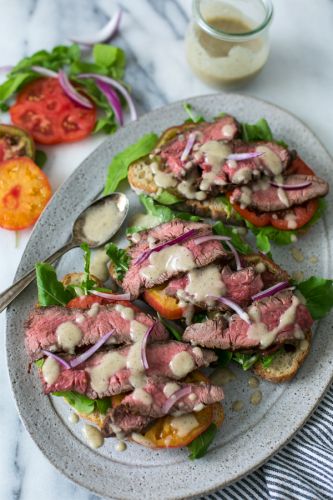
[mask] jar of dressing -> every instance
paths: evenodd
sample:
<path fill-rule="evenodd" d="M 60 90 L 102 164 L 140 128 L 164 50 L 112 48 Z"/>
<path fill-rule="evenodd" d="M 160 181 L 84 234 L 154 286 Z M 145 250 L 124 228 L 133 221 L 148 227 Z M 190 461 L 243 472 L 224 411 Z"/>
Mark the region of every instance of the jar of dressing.
<path fill-rule="evenodd" d="M 207 84 L 215 87 L 228 86 L 236 86 L 256 76 L 262 68 L 267 60 L 269 52 L 268 31 L 273 15 L 273 8 L 271 0 L 193 0 L 192 6 L 193 12 L 193 18 L 187 33 L 185 42 L 187 59 L 194 73 Z"/>

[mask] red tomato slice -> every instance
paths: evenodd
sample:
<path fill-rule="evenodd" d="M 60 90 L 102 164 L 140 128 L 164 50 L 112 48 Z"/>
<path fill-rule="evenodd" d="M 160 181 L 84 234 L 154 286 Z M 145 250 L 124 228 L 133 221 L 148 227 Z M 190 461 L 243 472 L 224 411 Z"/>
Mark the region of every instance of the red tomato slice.
<path fill-rule="evenodd" d="M 72 299 L 67 303 L 66 307 L 71 308 L 79 308 L 86 309 L 90 308 L 92 304 L 96 303 L 103 304 L 108 303 L 102 298 L 97 296 L 91 295 L 83 295 L 85 296 L 76 297 Z"/>
<path fill-rule="evenodd" d="M 180 307 L 177 299 L 173 297 L 169 296 L 164 292 L 165 286 L 160 286 L 149 289 L 144 292 L 144 300 L 153 308 L 163 317 L 170 320 L 174 320 L 181 319 L 184 315 L 184 310 Z"/>
<path fill-rule="evenodd" d="M 73 101 L 65 94 L 56 78 L 42 78 L 29 83 L 19 94 L 16 102 L 10 109 L 10 114 L 13 123 L 28 131 L 36 141 L 42 144 L 56 144 L 66 142 L 71 142 L 80 140 L 91 134 L 94 128 L 96 120 L 96 108 L 88 109 L 81 106 Z"/>
<path fill-rule="evenodd" d="M 250 209 L 245 208 L 241 208 L 239 204 L 235 203 L 232 204 L 233 208 L 246 220 L 258 227 L 263 227 L 269 225 L 282 230 L 291 230 L 288 226 L 288 221 L 284 220 L 287 213 L 292 211 L 295 215 L 296 229 L 303 227 L 308 222 L 309 222 L 315 213 L 318 207 L 318 199 L 313 199 L 301 205 L 293 207 L 287 211 L 287 210 L 276 212 L 277 218 L 272 217 L 273 213 L 266 212 L 258 213 Z M 315 175 L 313 171 L 298 155 L 292 162 L 291 166 L 288 169 L 288 174 Z M 226 195 L 230 198 L 231 192 Z"/>
<path fill-rule="evenodd" d="M 32 160 L 26 157 L 22 157 L 5 161 L 0 164 L 0 227 L 13 230 L 23 229 L 32 225 L 38 218 L 49 200 L 51 196 L 51 188 L 48 180 L 46 176 L 35 164 Z"/>

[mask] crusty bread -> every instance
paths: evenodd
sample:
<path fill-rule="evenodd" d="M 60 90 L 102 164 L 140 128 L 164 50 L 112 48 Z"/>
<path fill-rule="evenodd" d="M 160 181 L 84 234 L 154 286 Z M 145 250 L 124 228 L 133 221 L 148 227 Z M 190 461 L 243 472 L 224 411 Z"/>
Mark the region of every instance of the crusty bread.
<path fill-rule="evenodd" d="M 294 351 L 284 351 L 277 353 L 269 367 L 265 368 L 260 360 L 255 364 L 252 370 L 256 375 L 265 380 L 275 383 L 280 383 L 288 381 L 294 377 L 310 351 L 311 347 L 311 339 L 312 335 L 310 330 L 305 335 L 305 339 L 298 342 Z"/>
<path fill-rule="evenodd" d="M 70 285 L 77 286 L 81 285 L 82 281 L 84 277 L 84 273 L 82 272 L 72 272 L 74 273 L 69 273 L 63 276 L 61 280 L 64 286 L 66 286 L 66 287 Z M 95 276 L 91 274 L 90 273 L 90 278 L 94 281 L 95 281 L 98 287 L 102 287 L 104 285 L 103 284 L 100 279 Z"/>

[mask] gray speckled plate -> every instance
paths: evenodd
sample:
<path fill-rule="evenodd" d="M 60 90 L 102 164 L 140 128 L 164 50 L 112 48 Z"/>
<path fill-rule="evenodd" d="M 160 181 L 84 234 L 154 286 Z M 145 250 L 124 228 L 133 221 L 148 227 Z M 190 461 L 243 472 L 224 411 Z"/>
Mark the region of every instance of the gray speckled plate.
<path fill-rule="evenodd" d="M 208 454 L 203 459 L 192 462 L 187 459 L 187 450 L 170 450 L 152 451 L 133 444 L 123 453 L 115 451 L 115 440 L 109 439 L 105 446 L 96 451 L 89 449 L 81 438 L 81 422 L 75 426 L 68 423 L 68 408 L 60 399 L 42 396 L 41 385 L 35 374 L 27 377 L 27 362 L 23 340 L 23 325 L 29 310 L 36 301 L 36 288 L 33 283 L 8 309 L 7 336 L 8 367 L 14 395 L 23 422 L 37 445 L 54 466 L 75 482 L 104 497 L 122 499 L 178 499 L 196 496 L 224 486 L 256 468 L 288 441 L 315 408 L 332 377 L 333 341 L 331 316 L 318 325 L 311 353 L 293 383 L 276 386 L 266 383 L 259 384 L 264 398 L 259 406 L 251 406 L 249 401 L 252 392 L 247 383 L 249 375 L 234 369 L 237 378 L 225 387 L 225 422 Z M 44 258 L 65 242 L 69 235 L 72 221 L 101 191 L 110 159 L 117 153 L 146 133 L 152 131 L 160 132 L 172 125 L 182 122 L 185 117 L 181 104 L 176 103 L 147 114 L 135 123 L 130 124 L 108 139 L 87 158 L 55 195 L 35 227 L 15 277 L 20 278 L 36 261 Z M 333 185 L 333 162 L 324 148 L 308 128 L 292 115 L 270 104 L 249 97 L 227 94 L 214 95 L 188 99 L 205 117 L 212 117 L 222 111 L 227 111 L 242 120 L 253 122 L 262 117 L 267 117 L 275 135 L 297 149 L 303 158 Z M 274 257 L 289 271 L 301 270 L 307 275 L 316 274 L 332 278 L 332 226 L 326 216 L 303 239 L 294 245 L 302 251 L 303 263 L 296 263 L 291 256 L 290 248 L 274 249 Z M 62 259 L 58 268 L 60 275 L 82 267 L 80 250 L 73 250 Z M 129 217 L 139 209 L 137 197 L 130 193 L 131 207 Z M 231 406 L 234 400 L 244 401 L 244 410 L 233 413 Z M 327 213 L 332 213 L 332 201 L 329 197 Z M 128 191 L 128 186 L 124 183 L 123 189 Z"/>

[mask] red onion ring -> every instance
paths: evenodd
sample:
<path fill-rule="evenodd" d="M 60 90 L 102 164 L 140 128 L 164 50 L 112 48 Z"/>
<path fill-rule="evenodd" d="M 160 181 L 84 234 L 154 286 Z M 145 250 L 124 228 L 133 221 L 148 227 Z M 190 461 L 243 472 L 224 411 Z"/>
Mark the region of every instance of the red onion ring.
<path fill-rule="evenodd" d="M 90 294 L 113 301 L 131 301 L 131 297 L 130 293 L 118 294 L 100 292 L 96 290 L 90 290 L 89 293 Z"/>
<path fill-rule="evenodd" d="M 262 156 L 265 153 L 263 152 L 250 152 L 246 153 L 234 153 L 227 156 L 226 159 L 229 160 L 239 161 L 246 160 Z"/>
<path fill-rule="evenodd" d="M 129 108 L 132 121 L 137 120 L 137 114 L 133 100 L 125 87 L 117 81 L 109 77 L 101 75 L 94 73 L 82 73 L 76 76 L 79 78 L 84 78 L 84 79 L 88 78 L 93 79 L 107 83 L 114 87 L 122 94 L 125 99 L 127 103 Z"/>
<path fill-rule="evenodd" d="M 267 289 L 260 292 L 256 294 L 251 297 L 252 300 L 255 301 L 271 296 L 284 289 L 289 288 L 289 283 L 288 281 L 284 281 L 276 284 Z"/>
<path fill-rule="evenodd" d="M 236 267 L 237 271 L 243 270 L 242 269 L 242 267 L 239 255 L 235 248 L 230 241 L 225 241 L 225 243 L 230 249 L 234 256 L 236 264 Z"/>
<path fill-rule="evenodd" d="M 97 81 L 96 85 L 101 91 L 105 96 L 110 105 L 114 111 L 116 119 L 121 126 L 124 124 L 123 114 L 120 100 L 118 96 L 111 86 L 101 81 Z"/>
<path fill-rule="evenodd" d="M 99 43 L 105 42 L 111 39 L 115 35 L 118 30 L 121 19 L 122 14 L 122 10 L 118 9 L 113 16 L 103 28 L 96 33 L 85 38 L 70 38 L 75 43 L 86 45 L 93 45 Z"/>
<path fill-rule="evenodd" d="M 165 248 L 172 246 L 178 243 L 183 242 L 189 239 L 194 236 L 199 231 L 195 229 L 191 229 L 182 235 L 178 237 L 168 241 L 160 244 L 148 250 L 147 250 L 137 257 L 133 262 L 133 264 L 140 264 L 148 258 L 151 254 L 155 252 L 159 252 Z"/>
<path fill-rule="evenodd" d="M 112 334 L 114 334 L 115 330 L 112 330 L 104 335 L 91 347 L 82 354 L 70 360 L 69 364 L 71 369 L 76 367 L 85 361 L 90 357 L 108 340 Z"/>
<path fill-rule="evenodd" d="M 247 313 L 237 304 L 233 301 L 227 298 L 223 297 L 212 296 L 208 296 L 207 298 L 211 298 L 224 304 L 237 313 L 240 317 L 242 319 L 249 324 L 251 324 L 250 318 L 249 317 Z"/>
<path fill-rule="evenodd" d="M 54 77 L 52 78 L 58 77 L 58 73 L 57 73 L 54 71 L 44 67 L 36 65 L 31 66 L 31 68 L 33 71 L 43 76 L 48 77 Z"/>
<path fill-rule="evenodd" d="M 63 366 L 67 369 L 70 369 L 71 367 L 69 363 L 65 360 L 59 356 L 47 350 L 43 350 L 42 352 L 47 356 L 52 358 Z"/>
<path fill-rule="evenodd" d="M 65 72 L 61 69 L 58 74 L 58 76 L 59 82 L 63 90 L 70 99 L 84 107 L 89 109 L 93 108 L 93 104 L 85 97 L 81 94 L 74 88 Z"/>
<path fill-rule="evenodd" d="M 281 188 L 287 191 L 289 191 L 301 189 L 309 187 L 312 183 L 311 181 L 307 181 L 302 183 L 290 185 L 286 184 L 279 183 L 272 181 L 270 181 L 270 185 L 276 188 Z"/>
<path fill-rule="evenodd" d="M 149 335 L 151 334 L 155 327 L 157 322 L 154 322 L 147 330 L 142 340 L 141 349 L 141 358 L 143 366 L 145 369 L 145 370 L 149 369 L 149 365 L 148 363 L 146 351 L 146 347 Z"/>
<path fill-rule="evenodd" d="M 231 239 L 231 237 L 223 236 L 211 235 L 207 235 L 205 236 L 200 236 L 194 239 L 194 243 L 196 244 L 200 244 L 205 242 L 208 241 L 213 240 L 226 241 L 230 241 Z"/>
<path fill-rule="evenodd" d="M 192 392 L 192 389 L 189 385 L 178 390 L 169 397 L 165 402 L 163 406 L 162 411 L 164 414 L 168 414 L 170 410 L 175 404 L 177 402 L 184 397 L 188 395 Z"/>
<path fill-rule="evenodd" d="M 186 161 L 194 145 L 196 138 L 196 134 L 194 133 L 190 133 L 185 147 L 180 158 L 181 161 L 184 162 Z"/>

